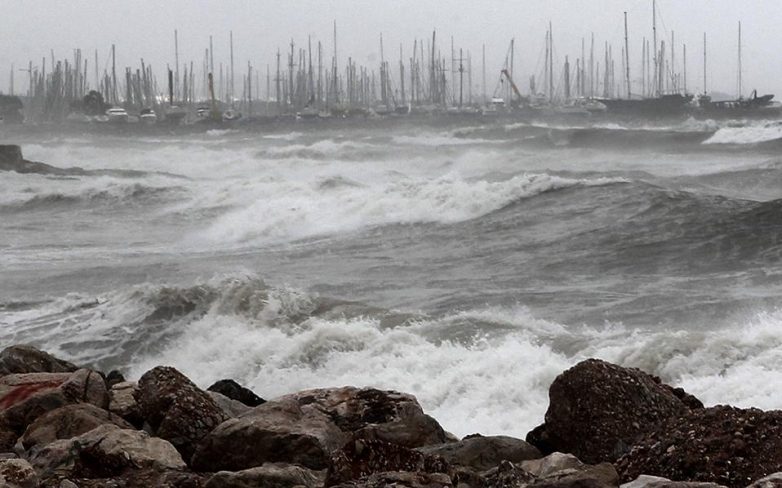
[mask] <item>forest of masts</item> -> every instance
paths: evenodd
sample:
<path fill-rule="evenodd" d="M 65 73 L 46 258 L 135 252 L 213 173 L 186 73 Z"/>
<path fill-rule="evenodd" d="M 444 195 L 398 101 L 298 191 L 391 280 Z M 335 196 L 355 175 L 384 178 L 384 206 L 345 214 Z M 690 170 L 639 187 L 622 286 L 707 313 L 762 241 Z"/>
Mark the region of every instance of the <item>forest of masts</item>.
<path fill-rule="evenodd" d="M 39 122 L 63 120 L 90 90 L 99 91 L 108 104 L 123 107 L 132 113 L 148 107 L 163 113 L 169 104 L 192 109 L 215 101 L 221 110 L 232 109 L 247 116 L 293 114 L 304 111 L 327 112 L 418 110 L 464 109 L 481 107 L 500 98 L 506 105 L 517 101 L 520 93 L 511 88 L 517 56 L 515 42 L 511 39 L 501 70 L 490 70 L 490 93 L 487 89 L 486 50 L 482 45 L 480 61 L 475 62 L 471 51 L 455 47 L 453 37 L 445 48 L 435 32 L 423 39 L 414 39 L 406 51 L 400 44 L 398 60 L 391 61 L 384 50 L 382 33 L 379 38 L 380 66 L 364 66 L 348 55 L 345 66 L 338 66 L 336 21 L 332 43 L 327 50 L 321 41 L 313 42 L 309 37 L 302 45 L 291 40 L 284 50 L 277 48 L 273 64 L 260 69 L 250 63 L 235 67 L 233 33 L 228 33 L 230 60 L 215 63 L 212 35 L 201 60 L 180 62 L 178 31 L 174 32 L 174 63 L 166 67 L 166 75 L 161 82 L 150 64 L 141 59 L 137 68 L 126 67 L 121 71 L 116 68 L 116 50 L 113 44 L 107 58 L 101 61 L 96 50 L 92 61 L 79 49 L 74 50 L 72 59 L 56 60 L 53 51 L 36 66 L 31 60 L 23 70 L 28 77 L 26 90 L 15 90 L 13 65 L 10 77 L 10 94 L 17 94 L 24 102 L 26 119 Z M 674 33 L 670 31 L 670 43 L 658 38 L 655 19 L 651 39 L 643 38 L 641 52 L 634 66 L 630 60 L 625 13 L 625 33 L 617 66 L 615 46 L 607 42 L 596 46 L 594 34 L 581 40 L 581 51 L 572 64 L 566 55 L 563 62 L 555 62 L 554 35 L 550 22 L 545 37 L 545 49 L 529 81 L 527 103 L 566 104 L 576 98 L 635 98 L 687 92 L 687 45 L 676 46 Z M 703 91 L 706 86 L 706 34 L 703 38 Z M 481 68 L 480 86 L 473 75 L 476 64 Z M 210 91 L 209 72 L 214 80 Z"/>

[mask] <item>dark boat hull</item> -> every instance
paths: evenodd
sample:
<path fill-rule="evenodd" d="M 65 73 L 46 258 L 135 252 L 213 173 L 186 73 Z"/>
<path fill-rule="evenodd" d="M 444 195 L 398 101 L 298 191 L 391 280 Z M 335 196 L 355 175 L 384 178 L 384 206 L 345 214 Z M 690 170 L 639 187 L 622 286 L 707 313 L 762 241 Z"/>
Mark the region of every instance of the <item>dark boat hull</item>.
<path fill-rule="evenodd" d="M 632 115 L 640 117 L 654 118 L 684 115 L 689 111 L 689 103 L 692 99 L 692 96 L 686 96 L 678 94 L 672 94 L 654 98 L 636 99 L 602 99 L 598 100 L 606 106 L 609 113 L 627 115 Z"/>

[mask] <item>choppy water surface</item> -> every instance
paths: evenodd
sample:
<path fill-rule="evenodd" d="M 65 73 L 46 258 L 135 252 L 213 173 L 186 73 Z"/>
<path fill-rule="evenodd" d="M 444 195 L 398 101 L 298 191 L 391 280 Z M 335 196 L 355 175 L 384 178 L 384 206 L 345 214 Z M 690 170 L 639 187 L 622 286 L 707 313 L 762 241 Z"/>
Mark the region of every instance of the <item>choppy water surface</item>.
<path fill-rule="evenodd" d="M 69 359 L 108 369 L 118 367 L 134 378 L 156 364 L 173 364 L 202 385 L 230 376 L 269 397 L 308 387 L 354 384 L 391 388 L 416 393 L 426 410 L 456 434 L 499 433 L 521 436 L 543 419 L 549 384 L 558 373 L 583 358 L 596 357 L 646 369 L 710 402 L 782 409 L 776 390 L 782 379 L 782 312 L 778 309 L 782 292 L 782 125 L 772 122 L 690 122 L 651 126 L 474 123 L 455 128 L 414 127 L 307 130 L 261 134 L 229 130 L 182 136 L 13 136 L 0 133 L 2 143 L 21 143 L 28 159 L 98 171 L 82 176 L 0 174 L 0 342 L 33 344 Z"/>

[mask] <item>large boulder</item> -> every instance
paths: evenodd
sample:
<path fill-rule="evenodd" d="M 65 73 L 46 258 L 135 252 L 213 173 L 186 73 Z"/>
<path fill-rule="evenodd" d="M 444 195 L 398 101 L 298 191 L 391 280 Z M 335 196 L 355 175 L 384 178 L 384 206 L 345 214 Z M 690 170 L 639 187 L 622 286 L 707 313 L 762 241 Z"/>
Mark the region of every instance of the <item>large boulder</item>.
<path fill-rule="evenodd" d="M 659 378 L 633 368 L 625 368 L 596 359 L 589 359 L 578 364 L 559 375 L 549 389 L 550 404 L 545 416 L 545 422 L 528 434 L 526 440 L 537 447 L 544 453 L 559 451 L 573 454 L 586 463 L 612 462 L 628 451 L 635 441 L 664 421 L 688 413 L 690 409 L 702 406 L 698 400 L 681 390 L 662 384 Z"/>
<path fill-rule="evenodd" d="M 45 352 L 30 346 L 22 345 L 15 345 L 7 347 L 0 352 L 0 376 L 10 374 L 33 373 L 64 373 L 76 371 L 78 367 L 71 363 L 57 358 Z M 21 149 L 19 152 L 19 158 L 21 158 Z"/>
<path fill-rule="evenodd" d="M 120 417 L 110 412 L 87 403 L 81 403 L 64 406 L 46 413 L 38 418 L 31 424 L 27 428 L 20 440 L 24 448 L 28 450 L 37 447 L 41 447 L 60 439 L 69 439 L 80 435 L 104 424 L 112 424 L 124 429 L 133 429 L 133 426 Z"/>
<path fill-rule="evenodd" d="M 366 388 L 344 387 L 308 390 L 285 396 L 261 405 L 235 419 L 227 421 L 211 432 L 200 444 L 193 458 L 193 466 L 205 470 L 240 470 L 259 466 L 266 462 L 298 463 L 312 469 L 324 469 L 329 457 L 349 439 L 355 437 L 392 443 L 411 448 L 440 443 L 451 440 L 439 424 L 424 413 L 414 396 L 403 393 Z"/>
<path fill-rule="evenodd" d="M 248 488 L 263 487 L 286 488 L 301 487 L 314 488 L 323 486 L 323 477 L 317 472 L 295 465 L 267 463 L 261 466 L 236 472 L 222 471 L 214 474 L 205 484 L 203 488 Z"/>
<path fill-rule="evenodd" d="M 198 442 L 228 417 L 209 395 L 199 388 L 180 372 L 173 368 L 160 366 L 146 372 L 139 380 L 137 388 L 133 394 L 138 403 L 142 416 L 151 426 L 155 435 L 169 441 L 181 452 L 185 459 L 190 459 Z"/>
<path fill-rule="evenodd" d="M 74 478 L 107 478 L 118 475 L 129 469 L 151 469 L 157 471 L 186 469 L 186 465 L 178 451 L 168 442 L 162 439 L 149 436 L 146 432 L 119 428 L 115 425 L 105 424 L 72 439 L 60 440 L 49 444 L 31 455 L 30 460 L 35 469 L 44 477 L 63 476 Z"/>
<path fill-rule="evenodd" d="M 428 455 L 439 456 L 452 465 L 467 467 L 477 471 L 484 471 L 498 466 L 500 462 L 504 460 L 515 463 L 543 457 L 538 449 L 523 440 L 505 436 L 483 436 L 477 435 L 463 439 L 462 441 L 418 448 L 420 452 Z"/>
<path fill-rule="evenodd" d="M 112 385 L 109 391 L 110 400 L 108 410 L 121 417 L 137 428 L 142 428 L 144 419 L 137 401 L 134 395 L 137 389 L 137 384 L 134 382 L 122 382 Z"/>
<path fill-rule="evenodd" d="M 437 473 L 450 473 L 450 466 L 442 458 L 424 453 L 398 445 L 376 440 L 353 439 L 331 456 L 325 484 L 326 487 L 333 486 L 357 480 L 374 474 L 388 472 Z"/>
<path fill-rule="evenodd" d="M 207 391 L 219 393 L 230 399 L 240 402 L 249 407 L 255 407 L 262 404 L 266 401 L 247 388 L 243 387 L 233 380 L 229 379 L 224 379 L 218 381 L 209 387 Z"/>
<path fill-rule="evenodd" d="M 617 461 L 617 468 L 624 480 L 630 481 L 642 474 L 659 476 L 678 481 L 713 482 L 733 488 L 741 488 L 774 472 L 782 471 L 782 411 L 763 411 L 755 409 L 740 409 L 725 405 L 692 411 L 667 421 L 638 441 L 630 452 Z"/>
<path fill-rule="evenodd" d="M 33 468 L 26 460 L 20 459 L 4 459 L 0 461 L 0 487 L 7 488 L 34 488 L 38 487 L 39 481 L 37 474 Z"/>
<path fill-rule="evenodd" d="M 289 399 L 265 403 L 241 416 L 222 423 L 201 441 L 192 459 L 192 467 L 202 471 L 237 471 L 259 466 L 269 462 L 295 463 L 311 469 L 319 470 L 327 467 L 329 455 L 343 445 L 348 438 L 325 414 L 311 410 L 306 413 L 297 402 Z"/>
<path fill-rule="evenodd" d="M 38 373 L 12 374 L 0 377 L 0 424 L 21 435 L 29 425 L 44 413 L 72 403 L 89 403 L 104 409 L 108 403 L 108 394 L 103 379 L 98 373 L 83 368 L 71 373 Z"/>

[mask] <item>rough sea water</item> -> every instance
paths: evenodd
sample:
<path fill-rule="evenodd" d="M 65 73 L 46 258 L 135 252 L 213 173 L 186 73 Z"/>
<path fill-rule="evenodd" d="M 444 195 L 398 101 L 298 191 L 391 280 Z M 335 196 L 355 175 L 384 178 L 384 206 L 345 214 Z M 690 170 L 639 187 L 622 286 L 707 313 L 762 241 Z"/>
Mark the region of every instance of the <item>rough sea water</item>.
<path fill-rule="evenodd" d="M 429 413 L 455 434 L 506 434 L 521 437 L 544 418 L 548 387 L 557 374 L 584 358 L 595 357 L 649 371 L 711 403 L 781 409 L 782 359 L 782 125 L 772 122 L 687 122 L 659 126 L 468 123 L 458 127 L 402 126 L 307 128 L 294 132 L 253 133 L 237 130 L 215 130 L 200 134 L 143 136 L 111 135 L 2 135 L 2 143 L 21 143 L 26 158 L 58 166 L 99 170 L 80 177 L 0 173 L 0 344 L 29 343 L 67 359 L 106 370 L 118 367 L 132 379 L 158 364 L 174 365 L 203 387 L 220 378 L 234 378 L 267 398 L 314 386 L 369 385 L 414 393 Z"/>

